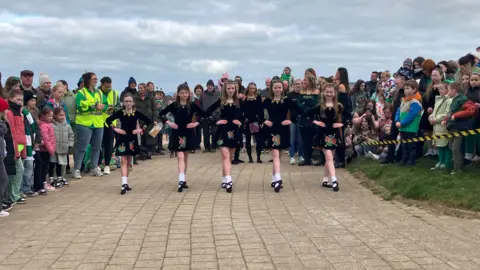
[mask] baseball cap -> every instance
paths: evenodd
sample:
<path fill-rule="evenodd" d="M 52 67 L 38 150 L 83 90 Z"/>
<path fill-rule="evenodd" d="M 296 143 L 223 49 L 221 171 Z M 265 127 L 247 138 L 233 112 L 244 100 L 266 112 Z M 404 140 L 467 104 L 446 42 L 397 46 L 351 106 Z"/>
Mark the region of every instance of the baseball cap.
<path fill-rule="evenodd" d="M 34 72 L 30 70 L 24 70 L 22 71 L 21 71 L 20 75 L 23 76 L 34 76 Z"/>

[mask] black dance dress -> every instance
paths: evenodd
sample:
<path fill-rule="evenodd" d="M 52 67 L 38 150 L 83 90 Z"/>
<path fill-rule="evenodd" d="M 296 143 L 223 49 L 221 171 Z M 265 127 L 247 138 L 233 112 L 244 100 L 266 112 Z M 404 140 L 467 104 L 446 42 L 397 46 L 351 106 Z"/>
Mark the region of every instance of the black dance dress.
<path fill-rule="evenodd" d="M 169 151 L 174 152 L 180 152 L 191 151 L 196 149 L 195 128 L 187 128 L 187 124 L 195 122 L 201 117 L 205 117 L 205 112 L 201 109 L 194 103 L 191 103 L 187 105 L 179 105 L 175 102 L 173 102 L 160 112 L 160 116 L 163 122 L 167 121 L 166 115 L 170 113 L 174 116 L 175 122 L 178 126 L 178 129 L 171 129 L 171 133 L 169 147 Z"/>
<path fill-rule="evenodd" d="M 260 123 L 264 121 L 264 113 L 262 101 L 260 95 L 256 95 L 258 96 L 252 98 L 246 97 L 241 103 L 241 107 L 243 115 L 244 123 L 243 127 L 245 131 L 245 134 L 255 134 L 259 132 L 259 127 Z"/>
<path fill-rule="evenodd" d="M 126 132 L 127 135 L 117 134 L 115 148 L 115 154 L 118 156 L 134 156 L 139 154 L 140 150 L 138 140 L 138 136 L 132 132 L 137 128 L 137 123 L 139 120 L 144 122 L 148 126 L 151 122 L 151 120 L 139 111 L 135 109 L 130 113 L 128 113 L 124 110 L 117 111 L 106 119 L 107 126 L 111 126 L 112 122 L 117 119 L 121 120 L 120 121 L 120 128 Z"/>
<path fill-rule="evenodd" d="M 229 103 L 221 104 L 221 97 L 209 107 L 205 113 L 207 115 L 211 114 L 215 110 L 220 107 L 220 120 L 225 120 L 228 122 L 223 125 L 217 125 L 216 137 L 217 139 L 217 146 L 219 147 L 236 148 L 241 139 L 240 127 L 233 123 L 233 119 L 234 120 L 242 121 L 242 111 L 239 105 Z"/>
<path fill-rule="evenodd" d="M 340 112 L 338 112 L 332 107 L 327 107 L 324 112 L 321 112 L 320 108 L 318 105 L 308 111 L 308 113 L 311 117 L 311 118 L 322 122 L 327 126 L 323 127 L 318 127 L 317 131 L 314 137 L 313 144 L 312 146 L 315 148 L 334 150 L 338 147 L 344 144 L 342 136 L 341 128 L 333 128 L 333 123 L 342 123 L 342 118 L 343 106 L 340 104 L 338 104 Z"/>
<path fill-rule="evenodd" d="M 290 110 L 296 110 L 298 114 L 303 114 L 303 110 L 294 102 L 287 98 L 283 98 L 283 100 L 278 101 L 274 101 L 270 99 L 265 99 L 263 106 L 267 110 L 269 118 L 268 120 L 274 124 L 270 127 L 263 125 L 262 130 L 262 136 L 266 141 L 266 149 L 285 149 L 290 147 L 290 125 L 285 126 L 281 124 L 283 121 L 288 119 Z"/>

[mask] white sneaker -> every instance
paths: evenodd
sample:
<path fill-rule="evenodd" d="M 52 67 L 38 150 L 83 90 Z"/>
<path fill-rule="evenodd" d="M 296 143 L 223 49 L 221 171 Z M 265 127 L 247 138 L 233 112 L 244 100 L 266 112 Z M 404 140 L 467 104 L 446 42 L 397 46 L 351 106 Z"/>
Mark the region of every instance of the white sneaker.
<path fill-rule="evenodd" d="M 110 175 L 110 167 L 109 166 L 105 166 L 104 171 L 103 169 L 103 174 L 108 175 Z"/>
<path fill-rule="evenodd" d="M 81 174 L 79 170 L 75 170 L 73 174 L 73 178 L 76 179 L 81 179 Z"/>
<path fill-rule="evenodd" d="M 1 210 L 0 213 L 0 217 L 8 217 L 9 215 L 9 213 L 5 211 Z"/>
<path fill-rule="evenodd" d="M 100 168 L 98 167 L 94 169 L 91 171 L 91 176 L 103 176 L 103 173 L 102 173 Z"/>
<path fill-rule="evenodd" d="M 379 160 L 379 156 L 375 154 L 374 154 L 370 151 L 369 151 L 366 156 L 367 157 L 368 157 L 375 160 Z"/>
<path fill-rule="evenodd" d="M 293 158 L 290 158 L 290 165 L 295 165 L 295 158 L 291 157 Z"/>

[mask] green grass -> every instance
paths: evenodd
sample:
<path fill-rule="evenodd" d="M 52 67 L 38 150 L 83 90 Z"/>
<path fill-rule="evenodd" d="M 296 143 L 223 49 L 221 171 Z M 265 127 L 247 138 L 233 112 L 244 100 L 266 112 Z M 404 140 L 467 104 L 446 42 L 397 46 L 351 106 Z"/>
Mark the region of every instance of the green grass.
<path fill-rule="evenodd" d="M 466 168 L 463 173 L 458 173 L 452 176 L 447 170 L 439 171 L 432 171 L 429 169 L 435 165 L 436 160 L 425 158 L 418 160 L 416 167 L 401 167 L 397 165 L 381 165 L 374 161 L 369 159 L 362 158 L 353 161 L 347 168 L 351 173 L 362 173 L 367 177 L 378 185 L 388 190 L 388 194 L 383 194 L 384 199 L 391 199 L 396 196 L 400 196 L 404 198 L 437 203 L 445 206 L 471 210 L 480 211 L 480 165 L 472 165 Z"/>

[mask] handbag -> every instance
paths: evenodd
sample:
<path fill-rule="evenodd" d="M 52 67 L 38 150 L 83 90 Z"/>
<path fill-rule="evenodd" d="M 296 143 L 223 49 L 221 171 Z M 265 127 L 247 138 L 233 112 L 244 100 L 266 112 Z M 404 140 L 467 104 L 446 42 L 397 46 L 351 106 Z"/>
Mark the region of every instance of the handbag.
<path fill-rule="evenodd" d="M 254 122 L 249 124 L 249 129 L 251 134 L 254 134 L 258 133 L 260 128 L 257 122 Z"/>

